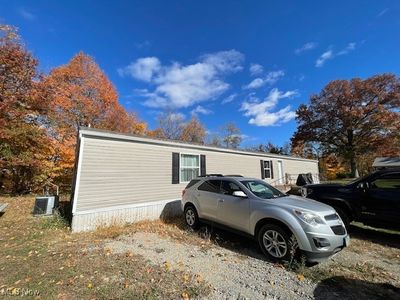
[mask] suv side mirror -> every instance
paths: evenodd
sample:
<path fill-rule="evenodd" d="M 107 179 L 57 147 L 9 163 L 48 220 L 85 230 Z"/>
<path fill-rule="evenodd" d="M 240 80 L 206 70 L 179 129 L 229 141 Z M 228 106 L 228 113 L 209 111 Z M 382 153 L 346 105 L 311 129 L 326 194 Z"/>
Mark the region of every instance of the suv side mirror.
<path fill-rule="evenodd" d="M 243 198 L 247 198 L 247 195 L 242 191 L 234 191 L 232 195 L 234 196 Z"/>
<path fill-rule="evenodd" d="M 357 186 L 357 188 L 362 189 L 367 189 L 369 187 L 367 182 L 360 182 Z"/>

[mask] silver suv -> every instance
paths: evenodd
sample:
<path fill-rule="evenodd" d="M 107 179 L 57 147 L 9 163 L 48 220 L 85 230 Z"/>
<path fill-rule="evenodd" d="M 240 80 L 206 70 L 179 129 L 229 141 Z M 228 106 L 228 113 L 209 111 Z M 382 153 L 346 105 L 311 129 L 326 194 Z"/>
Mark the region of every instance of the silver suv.
<path fill-rule="evenodd" d="M 348 245 L 349 237 L 341 219 L 332 207 L 309 199 L 296 196 L 290 196 L 283 193 L 261 180 L 242 177 L 238 175 L 227 176 L 217 175 L 208 175 L 191 180 L 182 193 L 182 207 L 187 225 L 193 228 L 198 227 L 201 222 L 211 223 L 232 229 L 251 236 L 257 240 L 264 254 L 274 261 L 289 260 L 293 252 L 292 249 L 300 249 L 309 262 L 319 262 L 332 256 Z"/>

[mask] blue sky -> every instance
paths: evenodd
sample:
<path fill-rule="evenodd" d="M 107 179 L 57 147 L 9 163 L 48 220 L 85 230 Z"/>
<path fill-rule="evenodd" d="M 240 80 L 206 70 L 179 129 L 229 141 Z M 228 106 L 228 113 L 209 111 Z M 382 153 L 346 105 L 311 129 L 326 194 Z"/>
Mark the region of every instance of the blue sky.
<path fill-rule="evenodd" d="M 153 129 L 156 125 L 156 117 L 159 112 L 168 109 L 184 115 L 187 120 L 195 113 L 211 133 L 216 132 L 225 122 L 234 121 L 241 130 L 244 138 L 243 146 L 264 143 L 268 141 L 281 145 L 291 137 L 296 127 L 294 110 L 302 103 L 307 104 L 310 94 L 319 92 L 330 80 L 357 77 L 364 78 L 378 73 L 387 72 L 400 73 L 400 1 L 187 1 L 0 1 L 0 22 L 18 26 L 27 47 L 40 59 L 40 69 L 45 72 L 56 66 L 67 63 L 70 58 L 80 50 L 93 56 L 117 88 L 121 103 L 126 109 L 134 111 Z"/>

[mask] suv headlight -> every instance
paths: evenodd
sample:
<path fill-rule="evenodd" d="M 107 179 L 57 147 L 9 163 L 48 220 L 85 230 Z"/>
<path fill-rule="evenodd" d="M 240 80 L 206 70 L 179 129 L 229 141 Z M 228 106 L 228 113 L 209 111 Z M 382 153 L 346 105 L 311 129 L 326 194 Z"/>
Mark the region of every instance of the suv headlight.
<path fill-rule="evenodd" d="M 306 223 L 312 226 L 316 226 L 321 225 L 326 223 L 322 220 L 322 218 L 315 214 L 311 212 L 299 210 L 295 209 L 294 212 L 297 217 Z"/>

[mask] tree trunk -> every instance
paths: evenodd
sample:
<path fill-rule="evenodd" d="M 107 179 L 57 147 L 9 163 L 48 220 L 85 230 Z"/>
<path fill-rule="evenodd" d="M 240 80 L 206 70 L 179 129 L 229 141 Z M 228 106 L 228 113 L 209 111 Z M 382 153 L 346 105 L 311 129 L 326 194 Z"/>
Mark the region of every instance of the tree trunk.
<path fill-rule="evenodd" d="M 359 175 L 355 173 L 358 173 L 357 170 L 356 162 L 354 153 L 351 153 L 350 158 L 351 177 L 352 178 L 356 177 Z"/>
<path fill-rule="evenodd" d="M 348 143 L 347 144 L 347 151 L 349 159 L 351 172 L 351 178 L 357 177 L 356 176 L 357 170 L 355 152 L 353 143 L 354 135 L 353 131 L 352 129 L 348 129 L 347 132 Z"/>

